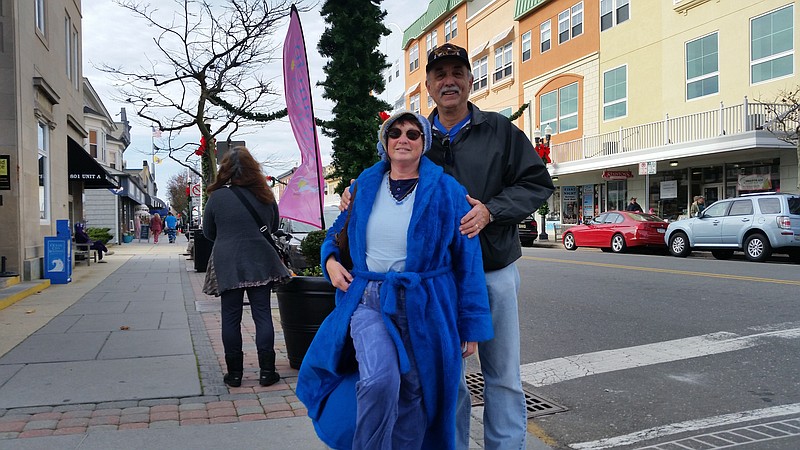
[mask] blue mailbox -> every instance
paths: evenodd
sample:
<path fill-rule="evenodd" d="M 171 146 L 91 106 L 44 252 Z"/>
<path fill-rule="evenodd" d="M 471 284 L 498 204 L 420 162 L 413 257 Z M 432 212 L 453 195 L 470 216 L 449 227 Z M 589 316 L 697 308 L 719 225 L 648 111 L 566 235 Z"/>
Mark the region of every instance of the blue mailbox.
<path fill-rule="evenodd" d="M 58 236 L 48 236 L 44 238 L 44 270 L 45 278 L 50 279 L 52 284 L 66 284 L 71 281 L 72 267 L 72 246 L 70 226 L 68 220 L 57 220 L 56 230 Z"/>

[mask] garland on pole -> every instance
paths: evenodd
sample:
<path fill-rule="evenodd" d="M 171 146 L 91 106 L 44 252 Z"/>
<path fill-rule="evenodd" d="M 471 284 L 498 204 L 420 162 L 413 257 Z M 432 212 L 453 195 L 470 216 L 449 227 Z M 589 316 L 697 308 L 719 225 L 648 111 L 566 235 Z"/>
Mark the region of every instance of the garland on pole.
<path fill-rule="evenodd" d="M 512 114 L 509 118 L 510 121 L 514 121 L 521 117 L 523 112 L 529 107 L 529 103 L 524 103 L 516 112 Z"/>
<path fill-rule="evenodd" d="M 237 107 L 214 95 L 210 95 L 210 100 L 216 105 L 223 108 L 227 111 L 249 120 L 262 123 L 271 121 L 281 119 L 287 116 L 288 112 L 286 108 L 270 113 L 265 114 L 249 112 Z M 317 126 L 327 128 L 327 122 L 316 118 L 315 121 Z"/>

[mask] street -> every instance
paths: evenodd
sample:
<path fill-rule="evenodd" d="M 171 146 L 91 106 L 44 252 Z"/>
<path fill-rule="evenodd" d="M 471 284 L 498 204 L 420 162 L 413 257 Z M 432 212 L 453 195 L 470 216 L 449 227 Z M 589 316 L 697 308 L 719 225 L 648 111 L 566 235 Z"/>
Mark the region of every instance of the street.
<path fill-rule="evenodd" d="M 800 449 L 800 307 L 800 266 L 779 258 L 767 263 L 751 263 L 738 256 L 730 261 L 715 261 L 708 253 L 698 252 L 686 259 L 651 253 L 608 254 L 590 248 L 569 252 L 561 248 L 529 248 L 518 262 L 522 283 L 520 298 L 521 348 L 523 383 L 534 392 L 568 408 L 566 412 L 533 418 L 529 428 L 554 448 L 703 448 Z M 771 422 L 771 427 L 752 427 Z M 679 441 L 682 447 L 669 443 Z"/>

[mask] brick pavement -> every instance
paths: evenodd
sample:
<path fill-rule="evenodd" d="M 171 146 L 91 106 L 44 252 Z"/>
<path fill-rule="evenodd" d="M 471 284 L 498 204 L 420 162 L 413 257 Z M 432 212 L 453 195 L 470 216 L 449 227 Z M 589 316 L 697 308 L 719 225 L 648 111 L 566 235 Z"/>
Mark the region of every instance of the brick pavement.
<path fill-rule="evenodd" d="M 241 387 L 231 388 L 223 384 L 224 358 L 220 329 L 219 298 L 202 294 L 203 273 L 194 272 L 190 260 L 186 265 L 192 296 L 188 295 L 189 289 L 184 285 L 184 293 L 193 341 L 200 365 L 201 381 L 205 395 L 195 397 L 150 399 L 96 403 L 4 409 L 0 409 L 0 439 L 8 439 L 77 434 L 93 431 L 107 431 L 148 428 L 171 428 L 180 426 L 242 422 L 306 416 L 307 410 L 294 394 L 298 371 L 289 367 L 276 303 L 273 299 L 272 312 L 275 331 L 276 368 L 283 378 L 273 386 L 263 387 L 258 384 L 259 371 L 255 343 L 255 328 L 247 306 L 243 317 L 243 349 L 245 353 L 245 373 Z"/>

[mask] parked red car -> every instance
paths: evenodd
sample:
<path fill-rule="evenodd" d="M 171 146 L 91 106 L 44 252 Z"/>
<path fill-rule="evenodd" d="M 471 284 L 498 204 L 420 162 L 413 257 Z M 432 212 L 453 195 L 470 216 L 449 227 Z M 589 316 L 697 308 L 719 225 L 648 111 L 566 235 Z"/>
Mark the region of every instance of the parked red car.
<path fill-rule="evenodd" d="M 621 211 L 610 211 L 595 217 L 589 224 L 573 226 L 563 232 L 563 245 L 568 250 L 574 250 L 580 247 L 591 247 L 600 248 L 604 251 L 611 251 L 617 253 L 623 252 L 629 247 L 643 246 L 666 247 L 664 237 L 668 224 L 661 218 L 652 214 Z"/>

